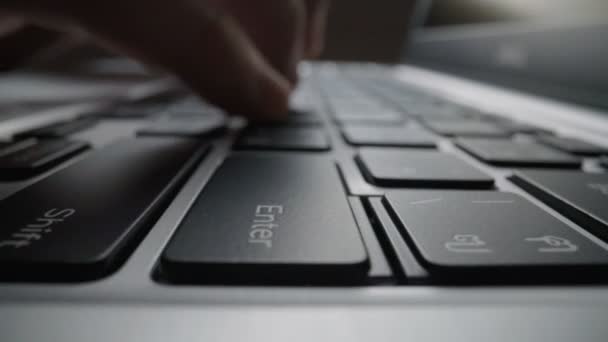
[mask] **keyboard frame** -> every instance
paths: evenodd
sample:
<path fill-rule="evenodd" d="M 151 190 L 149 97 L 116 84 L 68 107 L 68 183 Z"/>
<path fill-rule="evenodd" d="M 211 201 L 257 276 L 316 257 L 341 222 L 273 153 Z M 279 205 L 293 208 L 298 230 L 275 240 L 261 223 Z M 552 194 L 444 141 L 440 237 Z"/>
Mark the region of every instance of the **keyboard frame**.
<path fill-rule="evenodd" d="M 181 189 L 174 200 L 126 262 L 116 273 L 97 281 L 66 284 L 0 283 L 0 340 L 5 341 L 159 341 L 169 339 L 176 341 L 208 340 L 212 341 L 337 340 L 361 341 L 400 340 L 436 340 L 443 338 L 455 341 L 481 340 L 502 341 L 605 341 L 608 336 L 608 285 L 546 286 L 474 286 L 470 287 L 413 285 L 401 286 L 385 285 L 354 287 L 277 287 L 168 285 L 154 281 L 152 275 L 160 254 L 195 198 L 229 151 L 236 135 L 231 134 L 216 142 L 214 148 Z M 394 71 L 395 78 L 435 92 L 456 102 L 470 102 L 482 109 L 608 146 L 608 116 L 593 111 L 410 66 L 399 66 Z M 334 152 L 340 162 L 356 168 L 342 167 L 351 195 L 379 196 L 377 189 L 350 172 L 357 171 L 353 158 L 353 149 L 345 143 L 335 125 L 327 125 Z M 509 173 L 492 168 L 443 141 L 440 149 L 452 152 L 496 178 L 499 189 L 520 194 L 577 230 L 582 230 L 505 179 Z M 74 136 L 91 141 L 96 148 L 115 139 L 110 135 L 127 134 L 140 126 L 121 119 L 120 124 L 103 124 Z M 592 170 L 598 165 L 585 162 L 585 168 Z M 0 135 L 11 130 L 0 129 Z M 607 250 L 608 244 L 600 242 Z M 64 111 L 59 116 L 69 115 Z"/>

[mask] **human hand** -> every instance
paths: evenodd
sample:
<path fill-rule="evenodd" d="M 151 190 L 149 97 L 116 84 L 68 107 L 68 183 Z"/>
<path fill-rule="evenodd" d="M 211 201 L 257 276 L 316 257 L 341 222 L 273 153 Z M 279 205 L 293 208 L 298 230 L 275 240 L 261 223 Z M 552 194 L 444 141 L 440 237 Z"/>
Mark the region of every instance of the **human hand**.
<path fill-rule="evenodd" d="M 252 119 L 270 120 L 279 119 L 286 115 L 289 94 L 297 81 L 297 64 L 303 59 L 317 56 L 321 52 L 328 0 L 171 0 L 3 0 L 0 9 L 36 21 L 86 30 L 106 45 L 140 60 L 160 67 L 172 72 L 208 101 L 221 107 L 232 113 L 240 114 Z"/>

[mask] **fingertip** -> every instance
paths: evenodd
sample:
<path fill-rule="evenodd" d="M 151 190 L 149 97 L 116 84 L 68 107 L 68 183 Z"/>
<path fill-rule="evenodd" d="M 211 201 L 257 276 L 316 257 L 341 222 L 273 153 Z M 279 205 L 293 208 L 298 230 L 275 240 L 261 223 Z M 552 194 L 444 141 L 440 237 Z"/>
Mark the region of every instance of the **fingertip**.
<path fill-rule="evenodd" d="M 289 105 L 289 98 L 292 91 L 292 86 L 289 81 L 277 72 L 270 72 L 260 81 L 258 94 L 259 98 L 257 107 L 254 114 L 250 117 L 255 120 L 268 121 L 278 121 L 285 120 L 287 116 Z"/>

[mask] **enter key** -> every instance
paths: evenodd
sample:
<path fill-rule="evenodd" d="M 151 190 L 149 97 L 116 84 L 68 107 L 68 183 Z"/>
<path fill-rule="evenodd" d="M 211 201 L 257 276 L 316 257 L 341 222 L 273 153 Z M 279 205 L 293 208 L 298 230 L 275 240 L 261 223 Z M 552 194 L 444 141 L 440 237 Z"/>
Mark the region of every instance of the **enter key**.
<path fill-rule="evenodd" d="M 212 178 L 185 217 L 164 253 L 161 262 L 162 273 L 175 282 L 232 283 L 261 284 L 294 283 L 300 284 L 317 283 L 354 283 L 366 277 L 369 267 L 368 257 L 334 163 L 324 156 L 251 153 L 236 153 L 227 159 Z"/>

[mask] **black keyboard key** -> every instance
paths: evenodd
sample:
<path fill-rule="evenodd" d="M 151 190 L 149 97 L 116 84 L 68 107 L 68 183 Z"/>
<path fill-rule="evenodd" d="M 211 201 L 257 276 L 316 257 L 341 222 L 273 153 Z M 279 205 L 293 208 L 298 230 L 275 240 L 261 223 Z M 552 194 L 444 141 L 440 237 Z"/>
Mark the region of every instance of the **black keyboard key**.
<path fill-rule="evenodd" d="M 487 163 L 499 166 L 545 167 L 566 168 L 579 168 L 581 164 L 581 160 L 568 154 L 553 149 L 533 142 L 523 142 L 499 139 L 467 138 L 461 138 L 456 141 L 458 146 L 465 150 L 476 157 Z"/>
<path fill-rule="evenodd" d="M 391 111 L 378 111 L 372 116 L 368 115 L 364 113 L 357 113 L 353 112 L 349 113 L 341 113 L 334 115 L 336 122 L 340 124 L 354 124 L 377 125 L 393 125 L 405 123 L 405 119 L 401 116 Z"/>
<path fill-rule="evenodd" d="M 214 135 L 223 132 L 226 128 L 226 120 L 223 115 L 205 115 L 201 113 L 195 113 L 193 117 L 173 117 L 158 120 L 151 125 L 138 130 L 137 135 L 152 136 L 171 136 L 194 137 L 200 137 Z"/>
<path fill-rule="evenodd" d="M 10 141 L 0 141 L 0 151 L 1 151 L 13 145 L 14 143 Z"/>
<path fill-rule="evenodd" d="M 288 114 L 286 121 L 277 123 L 277 125 L 288 126 L 318 126 L 322 125 L 322 120 L 320 116 L 311 111 L 303 110 L 291 109 Z"/>
<path fill-rule="evenodd" d="M 608 156 L 602 156 L 600 159 L 600 163 L 603 167 L 608 168 Z"/>
<path fill-rule="evenodd" d="M 370 148 L 361 150 L 358 156 L 358 162 L 366 175 L 373 183 L 384 186 L 458 188 L 488 188 L 493 186 L 494 180 L 487 175 L 455 156 L 441 152 L 401 149 L 378 149 Z"/>
<path fill-rule="evenodd" d="M 343 283 L 361 280 L 366 276 L 369 269 L 368 257 L 335 166 L 331 160 L 322 156 L 298 155 L 285 155 L 237 154 L 228 158 L 218 170 L 189 211 L 162 256 L 161 264 L 162 272 L 173 282 L 250 283 L 254 284 L 292 282 L 303 284 L 332 282 Z"/>
<path fill-rule="evenodd" d="M 574 138 L 553 136 L 547 135 L 537 137 L 537 140 L 542 143 L 563 151 L 574 154 L 578 155 L 587 156 L 596 156 L 606 154 L 608 154 L 608 149 Z"/>
<path fill-rule="evenodd" d="M 312 127 L 322 126 L 323 122 L 320 116 L 312 111 L 291 109 L 287 116 L 285 120 L 281 121 L 271 122 L 262 122 L 258 123 L 254 122 L 250 123 L 250 127 L 270 127 L 268 128 L 277 127 L 298 127 L 305 126 L 303 127 L 314 126 Z"/>
<path fill-rule="evenodd" d="M 424 123 L 428 128 L 437 133 L 446 136 L 468 136 L 491 137 L 506 137 L 512 134 L 511 133 L 490 122 L 485 121 L 465 120 L 429 120 L 424 122 Z"/>
<path fill-rule="evenodd" d="M 89 147 L 87 143 L 78 141 L 72 141 L 60 139 L 48 139 L 43 140 L 36 140 L 35 143 L 17 151 L 0 157 L 0 179 L 10 180 L 15 179 L 23 179 L 28 178 L 48 169 L 73 156 L 85 150 Z"/>
<path fill-rule="evenodd" d="M 13 142 L 4 142 L 0 143 L 0 157 L 2 157 L 11 154 L 29 147 L 36 144 L 38 140 L 34 138 L 30 138 L 28 139 L 20 140 Z"/>
<path fill-rule="evenodd" d="M 0 230 L 0 277 L 7 280 L 24 279 L 52 281 L 83 280 L 100 277 L 114 270 L 133 247 L 134 243 L 149 226 L 150 220 L 159 214 L 159 210 L 180 180 L 203 152 L 196 141 L 188 140 L 143 138 L 122 141 L 92 153 L 87 157 L 7 198 L 0 203 L 0 216 L 3 220 Z"/>
<path fill-rule="evenodd" d="M 265 150 L 289 150 L 312 151 L 324 151 L 330 149 L 330 143 L 328 137 L 322 128 L 316 127 L 271 127 L 251 126 L 245 130 L 237 141 L 236 147 L 240 149 Z"/>
<path fill-rule="evenodd" d="M 571 171 L 558 171 L 554 170 L 542 171 L 531 170 L 518 172 L 511 178 L 514 182 L 542 201 L 581 226 L 608 241 L 608 174 L 594 174 Z"/>
<path fill-rule="evenodd" d="M 303 125 L 322 125 L 322 120 L 319 115 L 311 111 L 303 110 L 291 109 L 288 114 L 287 124 L 296 126 Z"/>
<path fill-rule="evenodd" d="M 608 251 L 583 235 L 516 194 L 487 191 L 391 191 L 386 196 L 387 205 L 401 227 L 416 249 L 421 260 L 428 268 L 432 276 L 464 282 L 489 282 L 508 279 L 516 281 L 579 280 L 584 276 L 601 276 L 608 266 Z"/>
<path fill-rule="evenodd" d="M 81 118 L 73 121 L 57 123 L 52 125 L 36 129 L 22 133 L 17 135 L 18 138 L 32 137 L 41 138 L 61 138 L 66 136 L 91 127 L 95 125 L 99 121 L 94 118 Z"/>
<path fill-rule="evenodd" d="M 342 127 L 342 132 L 346 141 L 352 145 L 367 146 L 384 146 L 407 147 L 411 147 L 432 148 L 436 147 L 436 138 L 424 129 L 412 126 L 374 126 L 352 125 L 346 125 Z"/>

